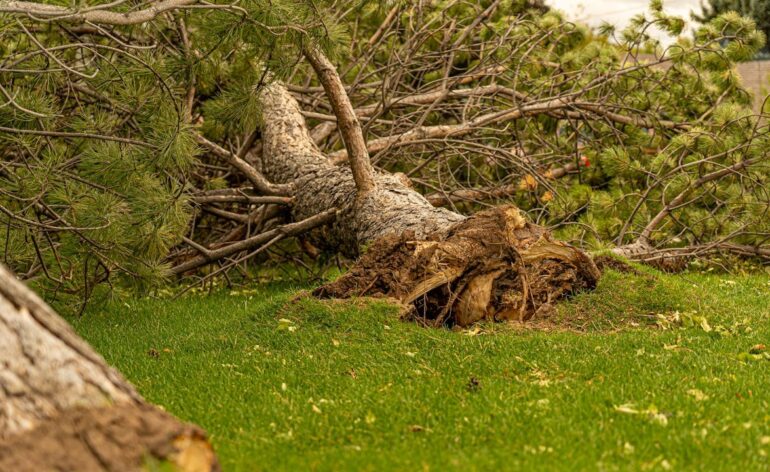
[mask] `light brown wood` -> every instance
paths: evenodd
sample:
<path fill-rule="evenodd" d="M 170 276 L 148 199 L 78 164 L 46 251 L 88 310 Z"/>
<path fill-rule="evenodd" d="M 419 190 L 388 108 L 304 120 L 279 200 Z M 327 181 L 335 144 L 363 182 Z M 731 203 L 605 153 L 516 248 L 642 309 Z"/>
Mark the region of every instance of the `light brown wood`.
<path fill-rule="evenodd" d="M 369 154 L 360 123 L 347 95 L 345 88 L 335 67 L 317 46 L 307 44 L 303 49 L 303 53 L 315 71 L 321 83 L 330 102 L 336 118 L 338 127 L 347 151 L 348 158 L 359 197 L 371 192 L 377 187 L 373 169 L 369 158 Z"/>
<path fill-rule="evenodd" d="M 56 470 L 140 470 L 148 456 L 171 462 L 186 471 L 205 471 L 218 470 L 216 458 L 201 429 L 178 421 L 170 415 L 146 403 L 129 383 L 84 341 L 80 338 L 64 320 L 6 269 L 0 265 L 0 470 L 27 471 Z"/>

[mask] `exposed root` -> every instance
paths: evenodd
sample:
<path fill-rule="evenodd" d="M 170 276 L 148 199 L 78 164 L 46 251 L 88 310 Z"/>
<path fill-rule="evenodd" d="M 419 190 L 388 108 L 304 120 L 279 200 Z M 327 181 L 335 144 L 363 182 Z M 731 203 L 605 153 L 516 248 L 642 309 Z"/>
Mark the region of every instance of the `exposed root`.
<path fill-rule="evenodd" d="M 601 274 L 589 256 L 574 247 L 552 239 L 547 230 L 525 221 L 517 208 L 508 206 L 483 211 L 454 226 L 444 235 L 435 235 L 417 242 L 411 232 L 378 239 L 351 270 L 336 281 L 316 289 L 313 295 L 324 298 L 346 298 L 356 296 L 387 296 L 396 298 L 407 306 L 405 316 L 429 325 L 450 325 L 467 326 L 479 320 L 528 320 L 551 311 L 553 303 L 577 291 L 594 289 Z"/>
<path fill-rule="evenodd" d="M 620 259 L 610 255 L 602 254 L 593 257 L 593 260 L 600 272 L 604 273 L 606 270 L 611 269 L 623 273 L 628 273 L 640 276 L 641 272 L 628 263 Z"/>

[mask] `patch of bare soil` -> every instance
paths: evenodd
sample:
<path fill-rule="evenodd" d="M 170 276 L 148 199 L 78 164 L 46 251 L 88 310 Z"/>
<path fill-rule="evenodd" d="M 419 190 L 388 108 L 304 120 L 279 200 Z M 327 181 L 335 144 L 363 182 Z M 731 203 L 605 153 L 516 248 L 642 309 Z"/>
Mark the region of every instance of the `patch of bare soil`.
<path fill-rule="evenodd" d="M 552 304 L 578 291 L 594 289 L 601 273 L 592 260 L 583 252 L 567 244 L 554 240 L 546 229 L 525 221 L 517 208 L 508 206 L 480 212 L 455 226 L 444 236 L 435 235 L 424 240 L 415 240 L 411 233 L 386 237 L 376 241 L 349 272 L 338 279 L 315 290 L 314 295 L 321 298 L 345 298 L 361 296 L 383 296 L 395 298 L 408 307 L 405 311 L 405 317 L 433 326 L 448 325 L 466 326 L 481 320 L 513 320 L 524 321 L 544 316 L 553 309 Z"/>
<path fill-rule="evenodd" d="M 195 426 L 181 423 L 169 414 L 149 405 L 124 405 L 105 408 L 71 410 L 44 422 L 32 430 L 11 437 L 0 445 L 0 470 L 11 472 L 70 471 L 89 472 L 142 470 L 148 460 L 166 460 L 176 464 L 181 471 L 212 472 L 219 470 L 214 454 L 206 441 L 204 432 Z"/>
<path fill-rule="evenodd" d="M 615 257 L 608 255 L 600 255 L 593 258 L 594 262 L 599 270 L 603 273 L 606 270 L 611 269 L 623 273 L 628 273 L 636 275 L 641 275 L 641 272 L 629 264 Z"/>

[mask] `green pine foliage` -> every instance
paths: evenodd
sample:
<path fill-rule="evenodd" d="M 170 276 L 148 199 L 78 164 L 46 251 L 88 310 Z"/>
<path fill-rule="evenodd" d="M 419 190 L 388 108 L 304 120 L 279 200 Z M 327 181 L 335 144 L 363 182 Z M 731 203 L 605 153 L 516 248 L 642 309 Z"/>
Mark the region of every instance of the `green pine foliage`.
<path fill-rule="evenodd" d="M 702 2 L 702 10 L 700 14 L 695 16 L 700 21 L 706 23 L 724 14 L 728 14 L 732 16 L 741 15 L 753 19 L 756 23 L 756 28 L 766 36 L 770 36 L 770 1 L 766 0 L 710 0 L 706 2 Z M 767 44 L 762 50 L 768 52 Z"/>
<path fill-rule="evenodd" d="M 586 106 L 598 105 L 617 115 L 642 117 L 650 123 L 615 123 L 584 107 L 574 119 L 543 112 L 479 129 L 461 139 L 385 151 L 374 156 L 377 166 L 410 174 L 421 192 L 513 184 L 519 190 L 503 200 L 526 208 L 538 222 L 559 228 L 560 236 L 595 247 L 631 242 L 671 200 L 682 194 L 688 204 L 677 208 L 651 235 L 653 241 L 669 246 L 700 244 L 725 238 L 744 244 L 761 244 L 769 231 L 766 157 L 770 136 L 751 112 L 751 98 L 742 87 L 734 64 L 751 57 L 766 44 L 753 20 L 729 12 L 712 17 L 691 37 L 683 36 L 666 49 L 648 32 L 653 26 L 677 37 L 684 29 L 683 19 L 668 15 L 659 0 L 621 32 L 608 25 L 595 32 L 565 20 L 560 13 L 527 0 L 504 0 L 481 22 L 478 16 L 494 2 L 338 2 L 290 0 L 245 0 L 229 8 L 175 11 L 146 24 L 77 33 L 71 23 L 42 23 L 26 17 L 0 16 L 0 238 L 4 262 L 55 298 L 157 286 L 167 280 L 169 256 L 192 226 L 206 232 L 213 225 L 191 203 L 191 193 L 242 184 L 235 174 L 220 169 L 197 147 L 194 132 L 234 150 L 257 128 L 259 112 L 255 91 L 267 81 L 278 79 L 308 87 L 319 84 L 299 53 L 306 42 L 319 43 L 336 62 L 356 107 L 434 89 L 454 76 L 494 66 L 496 72 L 453 88 L 503 85 L 535 101 L 572 94 Z M 523 103 L 501 94 L 443 108 L 389 108 L 364 125 L 369 138 L 403 132 L 414 126 L 458 124 L 472 115 L 512 109 Z M 753 165 L 697 187 L 699 178 L 749 160 Z M 402 8 L 393 23 L 375 44 L 369 42 L 394 6 Z M 552 180 L 547 174 L 566 165 L 578 165 L 566 177 Z M 326 152 L 341 148 L 342 143 L 333 136 L 320 145 Z M 458 211 L 475 212 L 479 205 L 458 203 Z M 130 2 L 114 7 L 118 12 L 138 7 Z M 321 103 L 320 95 L 302 105 Z"/>
<path fill-rule="evenodd" d="M 168 58 L 156 52 L 115 50 L 111 40 L 97 41 L 90 49 L 94 54 L 83 58 L 84 50 L 73 46 L 64 28 L 48 27 L 34 37 L 51 50 L 59 43 L 65 52 L 42 54 L 30 39 L 11 27 L 17 20 L 5 17 L 2 33 L 4 65 L 17 61 L 15 69 L 0 67 L 1 80 L 17 103 L 0 108 L 0 127 L 40 132 L 70 133 L 73 138 L 0 132 L 0 153 L 4 163 L 0 176 L 2 208 L 0 243 L 4 248 L 4 261 L 20 274 L 29 275 L 39 289 L 48 290 L 50 296 L 89 295 L 97 284 L 107 281 L 123 286 L 156 284 L 166 279 L 167 268 L 163 261 L 170 248 L 179 243 L 190 222 L 192 211 L 185 189 L 185 177 L 196 163 L 199 151 L 184 120 L 179 83 L 161 73 Z"/>
<path fill-rule="evenodd" d="M 195 126 L 217 141 L 238 137 L 255 129 L 258 110 L 254 91 L 269 77 L 285 77 L 299 58 L 299 45 L 304 41 L 338 42 L 344 39 L 344 26 L 325 22 L 327 5 L 289 0 L 273 2 L 248 1 L 233 9 L 198 12 L 187 10 L 160 17 L 148 24 L 125 27 L 99 27 L 94 32 L 79 35 L 71 30 L 79 26 L 65 23 L 42 23 L 9 15 L 0 16 L 0 128 L 0 210 L 0 241 L 4 262 L 53 299 L 88 298 L 96 291 L 113 297 L 126 289 L 155 287 L 167 281 L 169 254 L 187 232 L 196 214 L 189 197 L 198 187 L 208 189 L 227 187 L 229 183 L 216 175 L 202 185 L 196 176 L 201 152 L 194 139 Z M 192 122 L 187 96 L 190 89 L 195 91 L 196 122 Z M 129 11 L 137 7 L 130 2 L 116 6 L 113 11 Z M 179 31 L 184 21 L 189 35 L 189 48 Z"/>
<path fill-rule="evenodd" d="M 764 189 L 768 178 L 766 125 L 752 114 L 752 98 L 741 84 L 735 65 L 754 56 L 765 44 L 765 37 L 752 20 L 733 13 L 718 15 L 697 29 L 693 37 L 682 36 L 666 48 L 649 33 L 653 26 L 675 37 L 683 33 L 684 20 L 666 13 L 660 0 L 651 2 L 649 14 L 636 16 L 622 32 L 606 25 L 596 33 L 566 21 L 558 11 L 533 11 L 521 2 L 506 1 L 480 26 L 468 33 L 479 13 L 492 2 L 471 6 L 437 3 L 432 8 L 406 10 L 387 43 L 378 49 L 367 72 L 352 68 L 345 79 L 353 83 L 368 72 L 367 82 L 375 79 L 394 54 L 402 54 L 404 89 L 428 90 L 442 82 L 446 68 L 443 61 L 429 62 L 464 36 L 461 50 L 451 55 L 456 74 L 501 64 L 508 69 L 489 79 L 469 84 L 467 88 L 493 84 L 506 85 L 536 101 L 575 93 L 581 103 L 598 104 L 616 114 L 647 118 L 648 124 L 615 123 L 583 111 L 581 119 L 566 119 L 542 114 L 482 130 L 454 149 L 452 140 L 432 147 L 399 148 L 376 158 L 391 171 L 411 170 L 431 158 L 416 176 L 426 192 L 472 187 L 492 187 L 520 181 L 519 192 L 504 199 L 528 210 L 537 220 L 559 228 L 559 236 L 595 247 L 632 242 L 670 201 L 683 193 L 687 204 L 673 209 L 670 216 L 650 235 L 653 243 L 669 246 L 699 245 L 724 238 L 743 244 L 759 244 L 767 229 L 766 214 L 770 201 Z M 757 160 L 747 172 L 744 168 L 702 186 L 698 182 L 703 176 L 753 158 Z M 450 110 L 445 113 L 431 112 L 423 116 L 425 125 L 454 124 L 465 110 Z M 518 103 L 498 96 L 476 102 L 481 113 L 518 107 Z M 537 179 L 535 170 L 546 171 L 578 162 L 578 171 L 554 181 Z M 365 39 L 381 22 L 385 12 L 374 10 L 358 25 L 370 25 L 360 36 Z M 419 36 L 419 27 L 431 21 L 445 26 L 431 35 Z M 413 111 L 388 110 L 381 118 L 405 121 Z M 395 131 L 388 125 L 369 124 L 371 131 L 387 136 Z M 470 143 L 498 148 L 498 159 L 472 147 Z M 460 210 L 471 212 L 480 207 L 472 204 L 457 204 Z M 417 36 L 424 40 L 416 53 L 409 49 Z M 378 100 L 379 95 L 361 93 L 361 101 Z M 522 150 L 515 157 L 505 156 L 506 149 Z M 535 168 L 520 159 L 531 155 Z M 419 12 L 427 19 L 414 24 Z M 408 52 L 419 59 L 409 62 Z M 485 41 L 497 37 L 494 46 Z"/>

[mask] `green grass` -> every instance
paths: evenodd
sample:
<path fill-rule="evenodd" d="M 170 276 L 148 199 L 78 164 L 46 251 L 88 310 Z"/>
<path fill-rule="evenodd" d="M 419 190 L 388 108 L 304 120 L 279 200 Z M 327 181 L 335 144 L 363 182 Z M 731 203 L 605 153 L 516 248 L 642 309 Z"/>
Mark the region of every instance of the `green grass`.
<path fill-rule="evenodd" d="M 137 386 L 143 395 L 179 417 L 202 425 L 210 434 L 225 471 L 250 470 L 666 470 L 768 470 L 770 446 L 770 361 L 747 354 L 754 344 L 770 343 L 770 277 L 758 276 L 663 275 L 646 271 L 640 276 L 609 271 L 595 292 L 581 295 L 559 308 L 558 318 L 583 331 L 554 329 L 525 330 L 501 325 L 485 325 L 480 332 L 423 328 L 397 320 L 396 309 L 383 303 L 289 301 L 297 292 L 285 287 L 263 286 L 246 293 L 221 293 L 176 300 L 137 300 L 107 311 L 91 312 L 74 327 Z M 656 328 L 650 314 L 670 315 L 677 310 L 707 317 L 711 332 L 701 326 Z"/>

